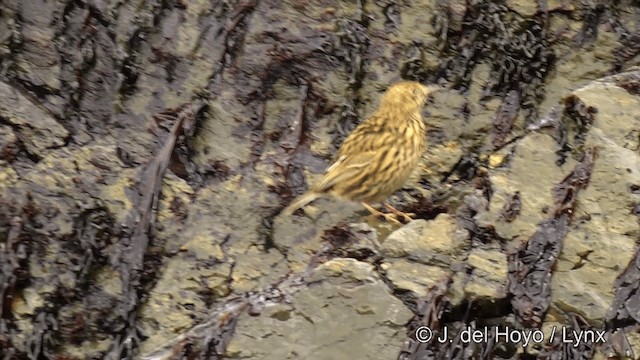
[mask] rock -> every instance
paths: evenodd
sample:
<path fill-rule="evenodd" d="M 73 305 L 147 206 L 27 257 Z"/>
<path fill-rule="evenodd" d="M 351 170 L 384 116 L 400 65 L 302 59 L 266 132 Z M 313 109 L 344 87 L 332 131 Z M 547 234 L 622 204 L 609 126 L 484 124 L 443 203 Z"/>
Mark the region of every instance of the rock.
<path fill-rule="evenodd" d="M 48 149 L 53 149 L 63 146 L 69 134 L 67 130 L 45 111 L 35 103 L 5 82 L 0 81 L 0 117 L 16 127 L 19 139 L 23 142 L 28 152 L 39 157 L 43 157 Z"/>
<path fill-rule="evenodd" d="M 469 235 L 467 231 L 458 227 L 453 218 L 447 214 L 440 214 L 433 220 L 428 221 L 420 219 L 413 221 L 390 234 L 382 243 L 382 254 L 386 257 L 396 258 L 403 257 L 407 257 L 413 260 L 424 264 L 441 265 L 447 266 L 453 261 L 460 256 L 462 251 L 469 246 L 467 242 Z"/>
<path fill-rule="evenodd" d="M 456 223 L 450 215 L 441 214 L 432 221 L 419 220 L 413 221 L 389 235 L 382 245 L 382 253 L 387 256 L 381 267 L 397 289 L 410 291 L 415 297 L 424 297 L 433 286 L 451 277 L 453 281 L 450 287 L 451 302 L 455 305 L 470 297 L 485 301 L 496 301 L 507 297 L 508 271 L 507 256 L 496 246 L 475 247 L 467 254 L 469 234 Z M 467 272 L 461 271 L 467 267 Z"/>
<path fill-rule="evenodd" d="M 0 125 L 0 165 L 1 165 L 7 162 L 12 162 L 15 158 L 18 151 L 18 138 L 13 130 L 9 127 L 4 125 Z"/>
<path fill-rule="evenodd" d="M 389 359 L 397 357 L 406 335 L 404 326 L 413 315 L 401 301 L 393 296 L 372 265 L 350 259 L 337 258 L 325 263 L 315 270 L 309 279 L 310 286 L 292 296 L 290 304 L 266 308 L 260 316 L 256 317 L 245 315 L 241 316 L 235 330 L 235 334 L 227 350 L 227 357 L 234 358 L 278 359 L 297 358 L 330 359 L 368 358 Z"/>
<path fill-rule="evenodd" d="M 505 3 L 508 8 L 516 12 L 524 17 L 530 17 L 534 15 L 537 11 L 538 6 L 536 2 L 524 0 L 507 0 Z"/>
<path fill-rule="evenodd" d="M 397 289 L 410 292 L 417 297 L 424 297 L 433 286 L 451 276 L 453 272 L 443 267 L 426 265 L 402 259 L 392 259 L 382 263 L 381 266 L 386 272 L 386 276 L 393 284 Z"/>
<path fill-rule="evenodd" d="M 601 2 L 537 1 L 319 1 L 207 1 L 201 2 L 10 1 L 3 3 L 0 19 L 0 57 L 0 156 L 0 194 L 0 234 L 20 234 L 12 246 L 0 246 L 0 256 L 10 260 L 4 285 L 6 333 L 1 342 L 18 358 L 118 358 L 155 350 L 176 339 L 174 356 L 203 357 L 207 346 L 225 356 L 261 359 L 306 358 L 399 359 L 411 313 L 393 290 L 404 290 L 417 297 L 436 295 L 457 315 L 470 298 L 480 299 L 477 323 L 495 309 L 506 315 L 490 321 L 507 322 L 515 317 L 505 305 L 505 274 L 515 251 L 531 238 L 538 225 L 554 216 L 551 189 L 573 169 L 585 145 L 600 148 L 590 186 L 579 195 L 560 257 L 548 277 L 551 303 L 544 325 L 566 326 L 575 312 L 593 324 L 637 324 L 636 320 L 607 321 L 618 305 L 636 314 L 631 281 L 620 285 L 627 264 L 634 265 L 640 206 L 638 172 L 638 86 L 605 79 L 580 88 L 594 79 L 637 63 L 637 1 L 616 2 L 603 13 Z M 392 199 L 418 199 L 425 207 L 420 216 L 436 219 L 415 221 L 387 236 L 383 226 L 353 225 L 365 215 L 360 204 L 323 199 L 284 220 L 275 216 L 291 197 L 304 191 L 326 167 L 345 134 L 376 108 L 382 90 L 401 77 L 445 86 L 424 109 L 430 143 L 412 180 Z M 129 273 L 119 253 L 127 251 L 125 221 L 136 204 L 136 178 L 165 142 L 171 112 L 196 98 L 207 102 L 207 109 L 197 117 L 194 136 L 181 133 L 155 205 L 148 247 L 135 249 L 144 255 L 139 286 L 122 283 Z M 598 110 L 591 127 L 579 135 L 569 126 L 564 150 L 558 132 L 524 130 L 549 108 L 560 108 L 558 125 L 571 125 L 570 96 Z M 220 323 L 224 334 L 217 339 L 201 321 L 227 305 L 265 292 L 275 293 L 260 317 L 233 311 Z M 490 133 L 504 93 L 520 91 L 521 106 L 504 147 L 493 152 Z M 282 278 L 301 278 L 297 292 L 278 297 Z M 501 212 L 517 192 L 521 207 L 507 222 Z M 444 298 L 429 292 L 434 283 L 450 279 Z M 493 350 L 474 344 L 474 348 L 455 349 L 459 354 Z M 629 333 L 630 345 L 640 354 L 638 335 Z M 334 242 L 326 235 L 337 229 L 345 233 Z M 563 165 L 556 165 L 559 150 L 569 156 Z M 11 226 L 14 217 L 22 217 L 23 228 Z M 125 335 L 143 331 L 139 342 Z M 457 214 L 465 206 L 464 225 Z"/>
<path fill-rule="evenodd" d="M 496 233 L 502 238 L 511 240 L 514 245 L 529 238 L 534 232 L 538 223 L 542 222 L 548 215 L 544 213 L 544 209 L 549 207 L 553 204 L 550 189 L 564 177 L 572 167 L 571 163 L 561 168 L 554 165 L 557 157 L 555 140 L 549 135 L 541 133 L 532 133 L 517 143 L 509 160 L 509 165 L 495 169 L 489 174 L 493 192 L 488 212 L 481 212 L 475 217 L 480 226 L 489 226 L 495 228 Z M 520 213 L 509 223 L 501 218 L 503 208 L 516 191 L 520 191 L 521 205 Z"/>
<path fill-rule="evenodd" d="M 640 156 L 637 151 L 637 137 L 633 137 L 640 127 L 640 120 L 637 115 L 640 104 L 640 97 L 630 93 L 609 80 L 603 79 L 573 92 L 585 105 L 596 108 L 595 120 L 586 137 L 585 147 L 595 146 L 598 152 L 589 185 L 580 195 L 575 214 L 578 220 L 567 237 L 552 281 L 553 304 L 563 312 L 569 311 L 580 314 L 592 324 L 603 324 L 606 312 L 613 302 L 615 293 L 614 283 L 621 272 L 633 258 L 639 232 L 636 215 L 632 212 L 633 207 L 640 202 L 640 195 L 630 190 L 634 184 L 640 184 Z"/>
<path fill-rule="evenodd" d="M 493 301 L 506 298 L 508 287 L 508 267 L 507 256 L 502 252 L 500 248 L 495 246 L 486 246 L 472 249 L 467 259 L 467 263 L 471 270 L 467 278 L 464 282 L 464 291 L 467 298 L 473 298 L 482 301 Z"/>

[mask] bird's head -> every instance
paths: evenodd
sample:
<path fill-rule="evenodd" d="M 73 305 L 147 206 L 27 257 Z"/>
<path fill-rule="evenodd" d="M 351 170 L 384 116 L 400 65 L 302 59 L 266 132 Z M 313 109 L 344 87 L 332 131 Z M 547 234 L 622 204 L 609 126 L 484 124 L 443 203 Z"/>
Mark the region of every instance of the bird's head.
<path fill-rule="evenodd" d="M 427 86 L 415 81 L 401 81 L 389 87 L 382 97 L 380 107 L 391 107 L 408 111 L 418 111 L 424 104 L 429 94 L 440 88 L 433 86 Z"/>

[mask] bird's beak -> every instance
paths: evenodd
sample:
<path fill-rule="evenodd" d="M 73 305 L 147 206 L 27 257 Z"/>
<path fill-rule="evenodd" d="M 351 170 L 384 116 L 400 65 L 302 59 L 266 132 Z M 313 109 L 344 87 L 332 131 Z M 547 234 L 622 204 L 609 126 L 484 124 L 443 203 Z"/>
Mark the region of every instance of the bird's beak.
<path fill-rule="evenodd" d="M 427 86 L 429 93 L 432 93 L 446 90 L 447 89 L 443 86 L 434 84 L 431 84 Z"/>
<path fill-rule="evenodd" d="M 425 85 L 424 90 L 424 98 L 425 100 L 430 97 L 433 93 L 438 92 L 445 90 L 446 89 L 442 86 L 434 84 L 428 84 L 430 85 Z"/>

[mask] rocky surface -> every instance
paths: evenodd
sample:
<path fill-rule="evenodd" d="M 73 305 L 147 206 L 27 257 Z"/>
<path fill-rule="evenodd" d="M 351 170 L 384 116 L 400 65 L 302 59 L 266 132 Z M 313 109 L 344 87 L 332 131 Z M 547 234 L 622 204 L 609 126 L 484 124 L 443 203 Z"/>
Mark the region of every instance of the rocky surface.
<path fill-rule="evenodd" d="M 244 314 L 239 320 L 235 335 L 227 350 L 230 358 L 303 358 L 326 359 L 351 358 L 393 358 L 398 354 L 405 339 L 405 325 L 413 315 L 403 302 L 392 295 L 388 287 L 372 265 L 352 259 L 339 258 L 326 262 L 313 271 L 307 280 L 311 283 L 308 288 L 292 296 L 287 303 L 269 308 L 262 312 L 258 322 Z M 281 346 L 288 342 L 293 346 Z"/>
<path fill-rule="evenodd" d="M 640 213 L 640 68 L 640 5 L 633 1 L 413 1 L 313 2 L 245 0 L 204 2 L 159 1 L 87 2 L 4 1 L 0 6 L 0 352 L 2 359 L 173 358 L 321 359 L 524 358 L 636 358 L 640 352 L 638 217 Z M 361 206 L 322 198 L 288 219 L 276 214 L 320 175 L 345 135 L 375 108 L 385 86 L 402 78 L 437 83 L 448 90 L 435 94 L 426 108 L 429 146 L 411 181 L 389 200 L 401 210 L 416 213 L 417 219 L 400 228 L 369 217 Z M 479 342 L 462 342 L 457 333 L 495 327 L 544 332 L 545 344 L 504 341 L 492 333 Z M 551 338 L 562 329 L 605 334 L 578 344 Z M 421 343 L 416 339 L 419 326 L 429 326 L 437 336 L 447 330 L 454 341 Z"/>

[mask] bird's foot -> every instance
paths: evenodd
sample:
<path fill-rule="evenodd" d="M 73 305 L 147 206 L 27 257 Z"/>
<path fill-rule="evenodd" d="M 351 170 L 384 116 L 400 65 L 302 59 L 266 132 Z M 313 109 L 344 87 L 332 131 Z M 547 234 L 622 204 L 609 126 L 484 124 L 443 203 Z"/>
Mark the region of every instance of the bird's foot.
<path fill-rule="evenodd" d="M 403 223 L 398 220 L 398 215 L 394 213 L 384 213 L 380 211 L 377 210 L 369 205 L 365 203 L 362 203 L 365 208 L 371 213 L 370 217 L 381 217 L 385 219 L 387 221 L 399 226 L 403 225 L 401 224 Z"/>
<path fill-rule="evenodd" d="M 402 217 L 407 223 L 412 221 L 415 218 L 416 214 L 414 213 L 405 213 L 398 210 L 389 204 L 385 203 L 382 204 L 390 211 L 394 214 L 399 217 Z"/>

